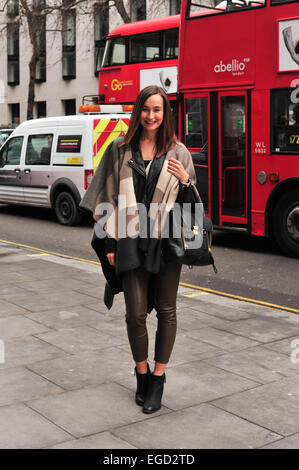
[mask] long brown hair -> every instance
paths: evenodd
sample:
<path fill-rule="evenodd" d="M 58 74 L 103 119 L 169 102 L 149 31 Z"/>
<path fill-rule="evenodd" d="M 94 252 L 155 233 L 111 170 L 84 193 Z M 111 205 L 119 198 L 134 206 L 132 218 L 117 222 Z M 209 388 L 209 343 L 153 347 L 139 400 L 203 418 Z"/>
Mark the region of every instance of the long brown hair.
<path fill-rule="evenodd" d="M 162 88 L 154 85 L 151 85 L 141 90 L 136 99 L 132 113 L 128 130 L 124 140 L 121 146 L 129 146 L 138 142 L 140 139 L 142 132 L 142 126 L 140 122 L 140 117 L 144 104 L 151 95 L 159 94 L 163 99 L 163 120 L 156 134 L 156 156 L 159 157 L 171 149 L 177 140 L 174 129 L 172 113 L 169 101 L 166 94 Z"/>

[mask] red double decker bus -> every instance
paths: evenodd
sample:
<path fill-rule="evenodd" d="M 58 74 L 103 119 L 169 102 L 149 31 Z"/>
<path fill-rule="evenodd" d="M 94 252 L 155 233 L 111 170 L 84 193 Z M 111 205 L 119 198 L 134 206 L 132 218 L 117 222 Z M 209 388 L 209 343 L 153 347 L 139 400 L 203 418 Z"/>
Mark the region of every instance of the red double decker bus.
<path fill-rule="evenodd" d="M 168 95 L 175 115 L 177 115 L 177 81 L 179 29 L 180 15 L 166 17 L 125 24 L 116 28 L 108 35 L 102 63 L 99 73 L 99 104 L 130 104 L 134 102 L 139 91 L 146 86 L 154 84 L 162 87 Z"/>
<path fill-rule="evenodd" d="M 99 78 L 100 103 L 133 103 L 140 89 L 150 84 L 159 84 L 167 91 L 175 114 L 175 122 L 179 121 L 178 135 L 193 155 L 199 189 L 207 212 L 217 227 L 239 230 L 258 236 L 274 236 L 284 253 L 299 257 L 299 0 L 182 0 L 181 15 L 137 22 L 118 27 L 109 34 Z M 177 35 L 179 26 L 179 60 Z M 176 81 L 176 69 L 178 65 L 178 85 Z"/>
<path fill-rule="evenodd" d="M 216 1 L 212 7 L 210 0 L 182 0 L 179 48 L 180 48 L 178 82 L 181 107 L 180 137 L 192 154 L 197 173 L 198 187 L 204 201 L 205 209 L 216 226 L 242 230 L 255 235 L 264 236 L 273 235 L 284 252 L 299 257 L 299 0 L 234 0 Z"/>

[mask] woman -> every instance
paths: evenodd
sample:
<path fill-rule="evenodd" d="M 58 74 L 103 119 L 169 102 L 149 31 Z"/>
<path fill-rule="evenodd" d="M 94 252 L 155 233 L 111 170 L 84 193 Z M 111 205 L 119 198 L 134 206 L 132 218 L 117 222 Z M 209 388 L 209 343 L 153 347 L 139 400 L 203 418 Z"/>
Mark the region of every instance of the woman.
<path fill-rule="evenodd" d="M 132 354 L 136 364 L 135 371 L 137 379 L 136 403 L 143 407 L 143 413 L 152 413 L 160 409 L 165 379 L 165 372 L 174 344 L 176 333 L 176 300 L 181 266 L 167 258 L 167 239 L 163 235 L 165 220 L 157 208 L 162 207 L 166 208 L 165 215 L 174 207 L 175 202 L 193 202 L 198 200 L 198 193 L 195 187 L 195 172 L 191 156 L 185 146 L 177 141 L 174 130 L 171 110 L 167 96 L 161 88 L 156 86 L 150 86 L 143 89 L 137 97 L 126 136 L 116 139 L 106 150 L 89 188 L 81 204 L 82 207 L 92 210 L 97 223 L 92 244 L 100 259 L 107 282 L 105 293 L 105 304 L 111 308 L 114 294 L 123 289 L 126 307 L 126 319 L 127 331 Z M 146 326 L 146 318 L 152 307 L 156 308 L 158 321 L 155 345 L 155 366 L 152 374 L 147 363 L 148 353 L 148 338 Z M 108 215 L 102 205 L 108 203 L 113 208 Z M 133 226 L 135 231 L 128 233 Z"/>

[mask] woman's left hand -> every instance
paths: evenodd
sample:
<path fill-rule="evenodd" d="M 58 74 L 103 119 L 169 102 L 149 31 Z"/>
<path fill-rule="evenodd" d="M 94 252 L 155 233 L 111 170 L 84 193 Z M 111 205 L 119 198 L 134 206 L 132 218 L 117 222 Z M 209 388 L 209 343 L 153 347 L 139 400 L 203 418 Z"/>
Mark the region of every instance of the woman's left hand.
<path fill-rule="evenodd" d="M 167 171 L 176 177 L 182 183 L 188 183 L 189 179 L 189 175 L 188 174 L 184 168 L 181 162 L 171 157 L 168 162 L 168 164 Z"/>

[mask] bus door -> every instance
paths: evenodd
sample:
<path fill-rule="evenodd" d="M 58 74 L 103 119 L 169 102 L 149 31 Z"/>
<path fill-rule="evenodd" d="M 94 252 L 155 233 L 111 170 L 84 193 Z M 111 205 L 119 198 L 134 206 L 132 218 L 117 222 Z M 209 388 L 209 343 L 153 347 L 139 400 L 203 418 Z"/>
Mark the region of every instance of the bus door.
<path fill-rule="evenodd" d="M 204 205 L 205 213 L 210 216 L 210 162 L 209 137 L 209 97 L 208 93 L 199 93 L 195 94 L 186 95 L 185 102 L 185 144 L 192 156 L 197 180 L 197 187 L 200 193 L 201 198 Z"/>
<path fill-rule="evenodd" d="M 218 108 L 219 164 L 218 168 L 219 174 L 218 195 L 219 193 L 219 225 L 237 225 L 241 226 L 247 224 L 247 141 L 248 137 L 247 128 L 247 96 L 246 91 L 242 92 L 218 92 Z"/>

